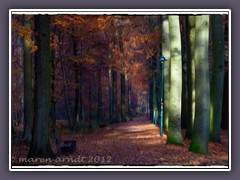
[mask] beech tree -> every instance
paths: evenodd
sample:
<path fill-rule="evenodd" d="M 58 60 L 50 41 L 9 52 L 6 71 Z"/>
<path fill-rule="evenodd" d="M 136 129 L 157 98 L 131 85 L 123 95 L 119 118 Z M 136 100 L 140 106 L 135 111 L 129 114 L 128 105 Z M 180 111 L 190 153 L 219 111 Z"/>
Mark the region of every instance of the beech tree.
<path fill-rule="evenodd" d="M 71 125 L 70 129 L 73 131 L 75 129 L 76 123 L 77 122 L 78 122 L 80 117 L 79 116 L 79 110 L 80 112 L 79 103 L 79 68 L 77 62 L 74 63 L 75 67 L 74 66 L 75 75 L 74 73 L 75 79 L 75 94 L 74 109 Z M 78 56 L 78 52 L 77 39 L 75 36 L 72 36 L 73 49 L 73 53 L 74 57 L 77 57 Z"/>
<path fill-rule="evenodd" d="M 171 144 L 173 144 L 182 145 L 181 124 L 181 108 L 182 86 L 182 69 L 181 48 L 181 42 L 180 27 L 179 16 L 175 15 L 174 16 L 170 15 L 168 18 L 169 22 L 170 44 L 170 52 L 171 56 L 170 63 L 171 64 L 170 69 L 170 78 L 169 111 L 169 118 L 168 133 L 167 142 Z"/>
<path fill-rule="evenodd" d="M 213 141 L 220 142 L 220 132 L 221 128 L 222 110 L 223 93 L 224 85 L 224 65 L 225 61 L 224 40 L 224 31 L 223 20 L 221 15 L 213 15 L 212 18 L 212 22 L 213 44 L 213 61 L 212 74 L 211 89 L 210 98 L 211 102 L 210 111 L 210 141 Z"/>
<path fill-rule="evenodd" d="M 220 127 L 223 114 L 222 106 L 228 102 L 228 77 L 224 75 L 224 57 L 227 64 L 227 54 L 224 54 L 223 24 L 221 15 L 213 15 L 213 62 L 212 77 L 210 76 L 209 65 L 211 58 L 209 38 L 209 15 L 192 16 L 164 15 L 95 15 L 57 14 L 55 15 L 13 15 L 12 60 L 12 112 L 14 116 L 11 120 L 14 127 L 14 122 L 18 122 L 22 125 L 12 130 L 13 134 L 13 151 L 18 150 L 22 143 L 15 143 L 22 139 L 18 137 L 20 133 L 29 146 L 28 158 L 55 158 L 55 148 L 52 149 L 50 139 L 55 141 L 58 137 L 65 142 L 61 143 L 61 147 L 70 145 L 65 143 L 67 139 L 76 141 L 78 147 L 76 151 L 86 152 L 89 142 L 84 140 L 87 134 L 97 130 L 97 132 L 89 135 L 91 140 L 101 136 L 115 139 L 123 133 L 127 133 L 131 140 L 137 138 L 146 141 L 143 145 L 157 143 L 150 136 L 154 135 L 157 128 L 145 121 L 148 116 L 155 125 L 159 124 L 162 131 L 162 114 L 164 110 L 164 126 L 167 137 L 167 144 L 183 145 L 182 130 L 187 127 L 185 138 L 192 138 L 189 150 L 195 153 L 208 153 L 208 141 L 220 142 Z M 106 128 L 109 124 L 127 122 L 123 124 L 124 130 L 116 124 Z M 99 142 L 91 152 L 96 152 L 103 143 Z M 167 60 L 163 65 L 160 58 L 161 53 Z M 146 138 L 138 133 L 147 131 Z M 223 87 L 226 94 L 222 103 Z M 159 143 L 166 142 L 166 138 L 161 138 Z M 164 106 L 160 103 L 164 94 Z M 31 29 L 34 21 L 34 34 Z M 164 89 L 160 86 L 164 80 Z M 68 154 L 73 157 L 78 153 Z M 36 62 L 32 62 L 33 54 Z M 17 155 L 23 154 L 21 149 Z M 115 141 L 108 141 L 109 145 Z M 188 99 L 187 103 L 182 99 Z M 24 117 L 24 121 L 18 120 Z M 24 82 L 22 81 L 24 71 Z"/>
<path fill-rule="evenodd" d="M 189 49 L 188 51 L 187 58 L 188 56 L 187 69 L 187 76 L 188 96 L 188 117 L 187 128 L 185 136 L 187 138 L 191 138 L 192 134 L 193 127 L 195 115 L 195 63 L 194 59 L 195 45 L 195 23 L 196 19 L 195 16 L 189 16 L 187 20 L 187 36 L 188 34 L 187 41 L 187 46 L 185 46 Z"/>
<path fill-rule="evenodd" d="M 195 49 L 194 53 L 195 71 L 195 78 L 196 100 L 195 113 L 195 117 L 192 135 L 192 138 L 190 146 L 190 151 L 197 153 L 201 153 L 205 154 L 208 153 L 209 130 L 210 112 L 210 95 L 209 72 L 208 50 L 209 36 L 209 15 L 202 15 L 196 16 L 195 39 Z"/>
<path fill-rule="evenodd" d="M 27 34 L 28 37 L 23 37 L 23 41 L 24 59 L 24 123 L 23 140 L 24 140 L 29 144 L 31 143 L 32 137 L 32 128 L 34 111 L 33 107 L 33 97 L 32 78 L 33 78 L 32 73 L 32 57 L 30 41 L 31 41 L 31 35 L 32 34 Z M 31 33 L 31 25 L 30 16 L 23 15 L 23 17 L 24 27 Z"/>
<path fill-rule="evenodd" d="M 51 81 L 51 70 L 50 47 L 50 19 L 49 15 L 36 15 L 35 18 L 36 42 L 38 49 L 36 52 L 35 57 L 35 99 L 34 110 L 35 108 L 35 116 L 33 130 L 33 139 L 28 154 L 28 158 L 36 158 L 34 157 L 43 158 L 50 158 L 54 157 L 54 155 L 50 145 L 49 134 L 50 104 L 51 84 L 50 79 Z"/>
<path fill-rule="evenodd" d="M 169 27 L 168 16 L 163 16 L 162 21 L 162 53 L 167 60 L 164 64 L 164 125 L 165 129 L 168 129 L 169 117 L 169 99 L 170 81 L 170 46 L 169 31 Z"/>
<path fill-rule="evenodd" d="M 122 59 L 121 58 L 122 63 L 121 67 L 122 71 L 120 75 L 121 81 L 121 120 L 122 122 L 126 122 L 126 111 L 127 113 L 126 104 L 126 77 L 124 68 L 125 66 L 124 59 Z M 124 57 L 124 50 L 123 33 L 123 28 L 121 28 L 119 32 L 119 46 L 120 52 L 122 56 L 122 58 Z"/>

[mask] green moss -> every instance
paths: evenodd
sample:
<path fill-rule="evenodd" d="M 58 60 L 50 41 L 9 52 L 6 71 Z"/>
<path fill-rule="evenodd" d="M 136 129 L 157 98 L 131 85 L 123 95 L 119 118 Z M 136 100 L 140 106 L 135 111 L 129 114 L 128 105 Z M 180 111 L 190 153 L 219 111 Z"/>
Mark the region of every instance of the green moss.
<path fill-rule="evenodd" d="M 182 140 L 181 133 L 176 132 L 173 130 L 169 129 L 169 131 L 167 139 L 167 143 L 170 144 L 176 145 L 183 146 Z"/>
<path fill-rule="evenodd" d="M 190 146 L 189 150 L 194 153 L 199 154 L 209 154 L 208 150 L 205 150 L 200 144 L 193 140 L 190 145 Z"/>

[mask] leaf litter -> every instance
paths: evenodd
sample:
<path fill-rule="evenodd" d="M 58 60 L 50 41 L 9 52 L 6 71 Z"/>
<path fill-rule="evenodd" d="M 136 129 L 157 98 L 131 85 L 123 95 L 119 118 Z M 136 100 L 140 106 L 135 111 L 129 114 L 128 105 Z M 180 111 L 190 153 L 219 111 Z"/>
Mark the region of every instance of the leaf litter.
<path fill-rule="evenodd" d="M 58 154 L 54 142 L 51 142 L 52 149 L 57 155 L 58 161 L 44 163 L 39 164 L 55 165 L 72 165 L 76 166 L 89 165 L 118 165 L 143 166 L 141 165 L 150 166 L 195 166 L 228 166 L 229 159 L 228 156 L 228 130 L 221 130 L 221 143 L 217 143 L 209 142 L 209 154 L 205 155 L 192 153 L 188 150 L 191 140 L 189 139 L 183 139 L 183 146 L 171 145 L 167 144 L 167 137 L 166 132 L 162 138 L 159 133 L 159 128 L 143 117 L 139 118 L 136 118 L 132 121 L 110 125 L 110 127 L 99 129 L 92 133 L 87 134 L 73 133 L 59 129 L 57 133 L 61 136 L 61 139 L 66 140 L 71 139 L 77 141 L 77 148 L 74 153 L 64 154 Z M 19 162 L 18 158 L 26 158 L 29 147 L 20 140 L 13 142 L 12 145 L 12 165 L 38 165 L 39 163 L 34 162 L 34 163 Z M 22 128 L 18 128 L 18 137 L 21 134 Z M 183 138 L 185 134 L 185 130 L 182 130 Z M 79 161 L 82 157 L 85 161 Z"/>

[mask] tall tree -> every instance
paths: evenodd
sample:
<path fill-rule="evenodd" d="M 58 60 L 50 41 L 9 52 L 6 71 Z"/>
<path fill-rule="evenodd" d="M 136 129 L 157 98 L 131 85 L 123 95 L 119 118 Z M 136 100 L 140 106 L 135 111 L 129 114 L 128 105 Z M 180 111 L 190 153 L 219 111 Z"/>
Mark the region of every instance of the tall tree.
<path fill-rule="evenodd" d="M 224 85 L 223 99 L 222 108 L 222 115 L 221 128 L 226 129 L 228 129 L 229 121 L 229 97 L 228 93 L 229 89 L 228 87 L 229 87 L 228 79 L 229 81 L 228 74 L 228 63 L 229 61 L 228 56 L 229 52 L 228 47 L 228 34 L 229 36 L 228 29 L 228 16 L 223 16 L 225 17 L 224 24 L 225 28 L 224 29 L 225 38 L 224 39 L 226 45 L 227 43 L 227 46 L 225 46 L 225 64 Z"/>
<path fill-rule="evenodd" d="M 84 113 L 83 106 L 83 80 L 81 79 L 83 79 L 82 75 L 83 77 L 82 68 L 82 64 L 80 64 L 79 71 L 80 78 L 79 81 L 79 91 L 80 89 L 79 96 L 79 104 L 80 102 L 79 109 L 80 107 L 79 114 L 79 120 L 84 121 L 84 115 L 83 111 Z"/>
<path fill-rule="evenodd" d="M 170 70 L 169 72 L 170 66 L 170 47 L 169 30 L 169 25 L 168 18 L 167 16 L 163 16 L 162 19 L 162 53 L 167 60 L 164 64 L 164 128 L 167 129 L 168 129 L 169 115 L 169 100 L 170 82 Z"/>
<path fill-rule="evenodd" d="M 113 105 L 112 113 L 113 123 L 118 123 L 119 121 L 117 109 L 117 71 L 113 69 L 111 71 L 112 76 L 111 80 L 112 78 L 112 107 Z"/>
<path fill-rule="evenodd" d="M 121 120 L 122 122 L 126 122 L 126 80 L 124 66 L 125 66 L 124 63 L 124 59 L 122 59 L 122 64 L 121 62 L 122 66 L 121 64 L 122 68 L 122 71 L 120 75 L 121 77 Z M 119 34 L 119 46 L 120 52 L 122 55 L 123 58 L 124 56 L 124 51 L 123 34 L 123 29 L 120 29 Z"/>
<path fill-rule="evenodd" d="M 112 109 L 113 107 L 112 112 L 112 121 L 113 123 L 117 123 L 121 122 L 119 121 L 118 106 L 117 99 L 118 95 L 117 86 L 118 82 L 117 84 L 118 77 L 117 79 L 117 71 L 115 66 L 111 71 L 112 89 Z M 115 55 L 117 43 L 117 39 L 118 33 L 115 26 L 112 28 L 114 29 L 113 32 L 113 51 L 115 51 L 111 53 L 113 53 L 113 65 L 116 66 L 116 58 L 115 60 L 116 55 Z"/>
<path fill-rule="evenodd" d="M 127 95 L 128 99 L 128 107 L 127 105 L 128 109 L 128 116 L 131 120 L 132 116 L 132 111 L 131 110 L 132 106 L 131 108 L 132 101 L 132 97 L 131 99 L 132 94 L 132 90 L 131 81 L 132 80 L 128 79 L 128 89 L 127 87 L 128 93 L 128 97 Z"/>
<path fill-rule="evenodd" d="M 50 46 L 50 19 L 49 15 L 36 15 L 35 18 L 36 42 L 38 49 L 36 52 L 35 57 L 36 60 L 35 65 L 35 107 L 34 105 L 35 111 L 35 116 L 33 130 L 33 138 L 30 149 L 28 153 L 28 158 L 36 158 L 34 157 L 43 158 L 50 158 L 54 157 L 53 151 L 52 151 L 49 139 L 49 121 L 50 117 L 49 116 L 50 112 L 51 82 L 50 83 L 51 77 L 51 69 Z"/>
<path fill-rule="evenodd" d="M 187 38 L 187 44 L 186 48 L 189 49 L 187 54 L 188 58 L 187 67 L 187 77 L 188 95 L 188 115 L 187 128 L 185 136 L 187 138 L 191 138 L 195 115 L 195 64 L 194 60 L 195 42 L 195 25 L 196 17 L 194 16 L 189 16 L 187 22 L 187 33 L 188 37 Z"/>
<path fill-rule="evenodd" d="M 50 34 L 50 46 L 51 70 L 51 101 L 50 118 L 50 137 L 53 139 L 55 139 L 56 135 L 56 104 L 55 89 L 56 71 L 57 61 L 55 61 L 56 44 L 54 40 L 55 40 L 53 35 L 52 37 Z M 53 34 L 57 34 L 57 30 L 56 26 L 53 26 L 52 28 L 52 32 Z M 52 16 L 52 18 L 55 18 L 55 16 Z"/>
<path fill-rule="evenodd" d="M 66 70 L 64 66 L 63 62 L 61 62 L 61 67 L 62 75 L 63 79 L 62 77 L 63 84 L 64 98 L 65 102 L 66 114 L 68 123 L 68 127 L 71 131 L 72 126 L 72 122 L 71 118 L 72 114 L 71 110 L 71 106 L 70 102 L 69 95 L 70 90 L 68 80 L 66 76 Z"/>
<path fill-rule="evenodd" d="M 158 119 L 158 110 L 157 95 L 157 85 L 156 74 L 154 71 L 153 78 L 153 120 L 155 125 L 157 125 Z M 154 68 L 156 68 L 155 66 Z"/>
<path fill-rule="evenodd" d="M 30 37 L 24 38 L 23 39 L 24 61 L 24 123 L 23 140 L 24 140 L 29 144 L 31 143 L 32 137 L 32 127 L 34 111 L 33 101 L 33 97 L 32 78 L 32 58 L 30 42 L 29 41 Z M 31 30 L 31 23 L 29 18 L 31 17 L 24 15 L 23 16 L 23 22 L 26 29 Z"/>
<path fill-rule="evenodd" d="M 211 84 L 210 101 L 210 105 L 211 103 L 210 110 L 210 141 L 213 141 L 220 142 L 221 118 L 222 120 L 222 102 L 223 98 L 224 80 L 224 66 L 225 60 L 224 39 L 224 33 L 223 20 L 221 15 L 213 15 L 212 18 L 213 43 L 213 57 L 212 78 Z"/>
<path fill-rule="evenodd" d="M 222 108 L 222 115 L 221 128 L 226 129 L 228 129 L 229 121 L 229 94 L 228 90 L 229 92 L 228 83 L 229 85 L 228 80 L 228 70 L 225 70 L 224 81 L 224 87 Z"/>
<path fill-rule="evenodd" d="M 186 128 L 187 124 L 188 112 L 188 108 L 187 104 L 188 100 L 188 95 L 187 88 L 188 90 L 187 83 L 187 59 L 188 49 L 186 48 L 187 40 L 187 28 L 186 26 L 187 16 L 180 16 L 181 35 L 182 51 L 182 94 L 181 111 L 181 126 L 184 130 Z"/>
<path fill-rule="evenodd" d="M 111 125 L 113 122 L 113 105 L 112 107 L 113 101 L 113 95 L 112 80 L 112 71 L 110 67 L 109 66 L 108 74 L 108 78 L 109 92 L 109 120 Z"/>
<path fill-rule="evenodd" d="M 92 103 L 93 105 L 92 100 L 92 95 L 93 97 L 92 92 L 92 87 L 91 83 L 92 85 L 91 81 L 92 81 L 90 76 L 87 78 L 89 78 L 88 81 L 88 100 L 89 114 L 89 122 L 92 122 L 92 115 L 93 117 L 92 112 Z"/>
<path fill-rule="evenodd" d="M 158 46 L 156 51 L 156 71 L 157 69 L 156 75 L 157 85 L 156 83 L 157 99 L 158 115 L 158 120 L 160 128 L 161 126 L 163 127 L 161 123 L 161 116 L 164 114 L 161 114 L 161 106 L 162 90 L 162 86 L 161 88 L 162 84 L 161 85 L 162 79 L 161 78 L 162 72 L 162 63 L 159 61 L 162 49 L 162 45 L 163 44 L 159 43 L 156 45 Z M 157 26 L 155 27 L 159 27 L 159 31 L 161 28 L 162 20 L 162 16 L 158 16 L 157 19 Z M 159 37 L 159 42 L 161 42 L 161 40 Z"/>
<path fill-rule="evenodd" d="M 123 73 L 125 72 L 121 73 L 121 120 L 122 122 L 126 122 L 126 86 L 125 73 Z"/>
<path fill-rule="evenodd" d="M 158 76 L 157 69 L 158 64 L 157 61 L 157 52 L 155 52 L 155 53 L 151 58 L 152 72 L 152 94 L 150 93 L 152 100 L 153 104 L 152 108 L 153 121 L 155 125 L 157 125 L 159 114 L 158 98 L 158 94 L 157 92 L 158 88 L 157 81 Z M 150 33 L 153 33 L 154 31 L 154 21 L 153 17 L 150 16 L 148 19 L 150 28 Z M 150 85 L 151 87 L 151 84 Z"/>
<path fill-rule="evenodd" d="M 171 63 L 170 72 L 170 92 L 169 97 L 169 120 L 168 135 L 167 142 L 171 144 L 173 144 L 182 145 L 181 124 L 181 107 L 182 85 L 182 69 L 181 48 L 181 42 L 180 27 L 179 16 L 175 15 L 171 15 L 168 17 L 169 21 L 170 45 L 171 60 L 170 65 Z"/>
<path fill-rule="evenodd" d="M 210 98 L 209 75 L 209 66 L 208 55 L 209 33 L 209 15 L 201 15 L 196 17 L 195 41 L 195 50 L 194 54 L 195 68 L 195 81 L 196 95 L 195 118 L 192 136 L 192 140 L 190 146 L 190 151 L 197 153 L 204 153 L 202 154 L 208 153 L 209 130 L 210 112 Z"/>
<path fill-rule="evenodd" d="M 73 113 L 71 125 L 70 129 L 73 131 L 75 128 L 76 122 L 79 121 L 80 116 L 79 115 L 80 108 L 79 107 L 79 72 L 78 65 L 75 61 L 74 66 L 75 86 L 75 90 L 74 107 L 74 111 Z M 77 58 L 78 54 L 77 39 L 76 38 L 73 34 L 72 36 L 73 50 L 73 54 L 75 58 L 76 56 Z"/>
<path fill-rule="evenodd" d="M 101 64 L 100 60 L 98 60 L 97 69 L 98 86 L 98 90 L 97 94 L 98 92 L 97 109 L 97 117 L 98 123 L 101 121 L 102 117 L 102 77 Z"/>
<path fill-rule="evenodd" d="M 50 137 L 54 139 L 55 138 L 56 122 L 56 101 L 54 96 L 55 90 L 55 68 L 54 57 L 55 52 L 52 48 L 51 50 L 51 57 L 50 55 L 51 61 L 51 90 L 52 90 L 51 93 L 51 102 L 50 119 Z"/>
<path fill-rule="evenodd" d="M 151 78 L 151 81 L 149 83 L 149 119 L 153 121 L 153 83 Z"/>

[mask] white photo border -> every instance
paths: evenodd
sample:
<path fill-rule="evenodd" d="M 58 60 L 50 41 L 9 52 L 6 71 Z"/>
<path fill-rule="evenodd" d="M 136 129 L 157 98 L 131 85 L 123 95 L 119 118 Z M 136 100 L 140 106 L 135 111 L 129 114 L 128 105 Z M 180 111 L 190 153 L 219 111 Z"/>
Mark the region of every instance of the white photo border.
<path fill-rule="evenodd" d="M 229 9 L 10 9 L 9 12 L 9 171 L 231 171 L 231 10 Z M 122 165 L 112 166 L 108 165 L 92 166 L 56 166 L 52 165 L 40 166 L 12 166 L 12 162 L 11 139 L 12 135 L 11 131 L 11 89 L 11 59 L 12 43 L 11 39 L 12 35 L 12 14 L 29 14 L 33 15 L 40 14 L 47 14 L 51 15 L 60 14 L 66 14 L 89 15 L 140 15 L 178 15 L 189 14 L 193 15 L 206 14 L 217 14 L 228 15 L 228 29 L 229 67 L 229 129 L 228 138 L 229 136 L 228 162 L 229 162 L 228 166 L 126 166 Z"/>

